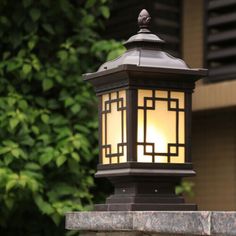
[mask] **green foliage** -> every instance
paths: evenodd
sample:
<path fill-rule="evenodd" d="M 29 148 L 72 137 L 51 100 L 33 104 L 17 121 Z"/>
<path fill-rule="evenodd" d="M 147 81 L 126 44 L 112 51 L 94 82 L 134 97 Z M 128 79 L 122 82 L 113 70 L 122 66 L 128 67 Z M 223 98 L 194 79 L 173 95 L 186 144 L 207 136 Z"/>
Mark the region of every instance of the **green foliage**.
<path fill-rule="evenodd" d="M 9 0 L 1 0 L 0 5 L 0 127 L 0 228 L 0 233 L 4 235 L 64 235 L 64 225 L 62 221 L 65 212 L 91 209 L 93 201 L 91 191 L 94 184 L 92 176 L 98 153 L 97 140 L 96 98 L 90 86 L 82 81 L 81 73 L 94 71 L 105 59 L 104 55 L 108 54 L 108 58 L 112 59 L 124 50 L 120 44 L 112 40 L 108 41 L 102 40 L 96 32 L 102 28 L 103 21 L 109 17 L 109 10 L 107 0 L 91 0 L 83 1 L 61 0 L 56 1 L 48 0 L 21 0 L 17 1 Z"/>
<path fill-rule="evenodd" d="M 185 194 L 189 196 L 189 197 L 193 197 L 194 195 L 193 186 L 194 188 L 194 183 L 190 181 L 182 181 L 180 185 L 178 187 L 177 185 L 175 191 L 177 195 Z"/>

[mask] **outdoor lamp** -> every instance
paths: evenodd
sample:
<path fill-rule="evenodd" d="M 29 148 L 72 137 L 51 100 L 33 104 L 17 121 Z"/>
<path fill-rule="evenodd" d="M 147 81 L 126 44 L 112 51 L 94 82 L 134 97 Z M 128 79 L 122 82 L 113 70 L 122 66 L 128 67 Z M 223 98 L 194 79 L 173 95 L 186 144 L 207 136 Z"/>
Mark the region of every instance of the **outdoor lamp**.
<path fill-rule="evenodd" d="M 100 155 L 98 169 L 95 177 L 106 177 L 111 181 L 115 188 L 114 194 L 107 198 L 105 204 L 96 205 L 95 210 L 107 211 L 142 210 L 197 210 L 196 204 L 186 204 L 183 197 L 175 194 L 175 187 L 180 184 L 182 177 L 194 176 L 191 160 L 191 98 L 196 80 L 206 75 L 207 69 L 190 69 L 183 60 L 174 57 L 163 51 L 162 46 L 165 42 L 149 30 L 150 17 L 148 12 L 144 9 L 140 13 L 138 18 L 139 32 L 124 43 L 127 51 L 115 60 L 107 62 L 101 66 L 97 72 L 84 75 L 84 79 L 94 86 L 99 102 L 99 145 Z"/>

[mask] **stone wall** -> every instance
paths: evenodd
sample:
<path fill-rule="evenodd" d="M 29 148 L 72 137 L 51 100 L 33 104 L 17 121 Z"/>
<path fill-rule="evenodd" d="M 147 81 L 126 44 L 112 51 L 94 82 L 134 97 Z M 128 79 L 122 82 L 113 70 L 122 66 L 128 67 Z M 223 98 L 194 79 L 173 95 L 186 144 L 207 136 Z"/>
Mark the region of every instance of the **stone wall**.
<path fill-rule="evenodd" d="M 160 235 L 220 235 L 229 236 L 236 235 L 236 212 L 215 212 L 205 211 L 185 212 L 177 211 L 179 212 L 163 211 L 158 212 L 156 211 L 139 211 L 133 212 L 129 211 L 125 212 L 80 212 L 68 213 L 66 216 L 66 228 L 69 230 L 74 230 L 81 231 L 83 236 L 105 236 L 109 235 L 114 236 L 136 236 L 147 235 L 151 236 Z"/>

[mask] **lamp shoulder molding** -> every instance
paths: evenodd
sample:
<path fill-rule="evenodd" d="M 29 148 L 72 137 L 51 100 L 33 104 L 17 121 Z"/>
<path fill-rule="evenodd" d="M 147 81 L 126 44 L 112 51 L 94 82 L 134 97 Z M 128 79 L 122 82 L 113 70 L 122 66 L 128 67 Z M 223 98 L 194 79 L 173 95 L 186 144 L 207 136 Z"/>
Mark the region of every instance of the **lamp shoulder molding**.
<path fill-rule="evenodd" d="M 169 74 L 173 69 L 173 73 L 186 74 L 194 76 L 203 77 L 207 75 L 207 70 L 198 68 L 192 69 L 185 63 L 182 59 L 173 57 L 162 49 L 163 45 L 166 42 L 149 30 L 149 26 L 151 18 L 147 10 L 143 9 L 140 13 L 138 19 L 139 30 L 138 33 L 129 38 L 124 44 L 127 50 L 124 54 L 117 58 L 111 61 L 106 62 L 100 66 L 97 72 L 93 73 L 84 74 L 84 79 L 90 79 L 102 76 L 108 74 L 123 70 L 129 70 L 131 66 L 137 70 L 141 71 L 142 70 L 146 71 L 155 69 L 160 70 L 162 74 L 165 73 Z"/>

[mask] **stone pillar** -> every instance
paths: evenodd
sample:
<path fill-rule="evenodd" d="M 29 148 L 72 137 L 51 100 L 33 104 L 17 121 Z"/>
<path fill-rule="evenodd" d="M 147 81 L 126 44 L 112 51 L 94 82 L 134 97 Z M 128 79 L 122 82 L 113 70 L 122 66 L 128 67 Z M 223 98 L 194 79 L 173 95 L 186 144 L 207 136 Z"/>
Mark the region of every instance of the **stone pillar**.
<path fill-rule="evenodd" d="M 229 236 L 236 235 L 236 212 L 221 212 L 199 211 L 177 211 L 134 211 L 112 212 L 106 211 L 108 212 L 75 212 L 66 214 L 66 228 L 69 230 L 75 230 L 80 231 L 82 236 L 161 236 L 189 235 L 220 235 Z"/>

